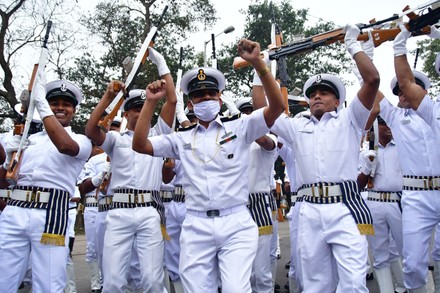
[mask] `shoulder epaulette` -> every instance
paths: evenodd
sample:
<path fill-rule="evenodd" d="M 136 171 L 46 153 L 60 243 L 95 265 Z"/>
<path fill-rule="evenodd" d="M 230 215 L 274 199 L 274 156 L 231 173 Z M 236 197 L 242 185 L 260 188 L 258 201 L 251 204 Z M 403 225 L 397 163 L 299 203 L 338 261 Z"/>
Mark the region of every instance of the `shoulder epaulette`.
<path fill-rule="evenodd" d="M 180 127 L 176 130 L 179 132 L 187 131 L 192 129 L 196 127 L 197 125 L 197 123 L 193 124 L 189 126 L 184 127 Z"/>
<path fill-rule="evenodd" d="M 223 122 L 227 122 L 235 120 L 241 117 L 241 113 L 240 113 L 226 117 L 223 117 L 219 119 Z"/>

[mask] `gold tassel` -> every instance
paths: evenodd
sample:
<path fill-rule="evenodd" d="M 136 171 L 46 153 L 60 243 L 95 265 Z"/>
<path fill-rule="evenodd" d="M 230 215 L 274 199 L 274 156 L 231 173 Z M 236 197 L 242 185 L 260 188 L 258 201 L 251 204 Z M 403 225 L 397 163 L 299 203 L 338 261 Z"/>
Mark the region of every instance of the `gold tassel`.
<path fill-rule="evenodd" d="M 258 227 L 259 232 L 259 236 L 264 235 L 269 235 L 273 234 L 273 227 L 271 224 L 270 226 L 266 226 Z"/>
<path fill-rule="evenodd" d="M 168 241 L 171 239 L 167 232 L 165 225 L 161 224 L 161 231 L 164 239 Z"/>
<path fill-rule="evenodd" d="M 357 224 L 357 226 L 359 230 L 362 235 L 374 235 L 374 229 L 372 224 Z"/>
<path fill-rule="evenodd" d="M 47 245 L 64 246 L 65 246 L 65 236 L 61 235 L 45 233 L 43 233 L 41 238 L 40 243 Z"/>

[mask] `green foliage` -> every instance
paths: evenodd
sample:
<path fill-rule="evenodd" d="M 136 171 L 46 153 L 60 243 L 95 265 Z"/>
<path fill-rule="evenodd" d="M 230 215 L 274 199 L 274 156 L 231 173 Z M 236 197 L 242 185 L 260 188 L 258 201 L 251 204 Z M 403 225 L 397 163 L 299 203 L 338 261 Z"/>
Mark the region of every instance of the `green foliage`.
<path fill-rule="evenodd" d="M 346 53 L 344 47 L 339 44 L 334 44 L 322 47 L 311 52 L 295 56 L 287 56 L 286 59 L 289 77 L 291 82 L 288 87 L 290 92 L 296 87 L 302 89 L 303 84 L 311 75 L 324 72 L 339 74 L 347 71 L 350 67 L 349 63 L 350 57 Z M 308 11 L 303 9 L 295 10 L 290 3 L 290 1 L 282 0 L 281 2 L 273 5 L 275 20 L 281 30 L 284 43 L 287 43 L 334 29 L 334 23 L 322 22 L 313 27 L 306 27 L 305 24 L 307 20 Z M 269 1 L 265 0 L 257 4 L 249 6 L 246 12 L 246 23 L 244 37 L 259 42 L 262 49 L 266 48 L 271 42 L 271 26 L 272 12 Z M 241 96 L 249 96 L 252 86 L 253 72 L 249 67 L 237 70 L 233 70 L 232 65 L 234 57 L 238 56 L 236 48 L 237 41 L 233 44 L 231 44 L 218 54 L 218 68 L 223 71 L 228 81 L 228 89 Z"/>
<path fill-rule="evenodd" d="M 421 58 L 425 61 L 424 62 L 421 69 L 416 69 L 428 75 L 431 82 L 431 87 L 428 92 L 433 96 L 437 96 L 439 92 L 440 88 L 440 79 L 439 75 L 436 71 L 434 66 L 437 55 L 440 53 L 440 40 L 436 39 L 434 40 L 428 39 L 416 42 L 419 49 L 419 53 L 418 60 L 419 63 Z M 414 51 L 409 53 L 416 55 L 416 52 Z M 416 68 L 421 68 L 418 64 Z"/>
<path fill-rule="evenodd" d="M 197 1 L 168 1 L 169 8 L 161 23 L 157 24 L 164 7 L 163 3 L 154 3 L 158 1 L 132 0 L 132 5 L 128 6 L 114 2 L 105 1 L 98 4 L 93 14 L 83 18 L 82 23 L 88 30 L 93 38 L 98 44 L 89 46 L 89 51 L 75 58 L 75 65 L 67 70 L 66 78 L 80 85 L 86 98 L 76 116 L 74 123 L 74 129 L 82 131 L 90 114 L 104 92 L 108 83 L 113 79 L 125 80 L 127 73 L 123 70 L 122 62 L 127 56 L 134 60 L 141 44 L 150 30 L 152 25 L 158 26 L 158 33 L 153 47 L 164 56 L 174 78 L 179 66 L 179 49 L 178 44 L 185 40 L 187 34 L 212 25 L 217 20 L 214 16 L 215 10 L 209 0 Z M 133 88 L 145 88 L 148 83 L 159 78 L 156 66 L 147 61 L 134 82 Z M 184 51 L 184 57 L 183 72 L 190 68 L 196 57 L 192 46 L 185 46 Z"/>

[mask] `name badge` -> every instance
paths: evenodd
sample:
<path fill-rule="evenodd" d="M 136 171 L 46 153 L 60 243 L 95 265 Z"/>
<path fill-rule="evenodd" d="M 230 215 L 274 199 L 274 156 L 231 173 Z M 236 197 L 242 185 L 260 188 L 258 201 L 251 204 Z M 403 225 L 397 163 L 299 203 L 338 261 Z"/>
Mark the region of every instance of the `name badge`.
<path fill-rule="evenodd" d="M 408 120 L 402 120 L 401 123 L 402 125 L 406 125 L 410 123 L 412 121 Z"/>
<path fill-rule="evenodd" d="M 183 149 L 191 149 L 191 143 L 185 143 L 187 144 L 183 144 Z"/>

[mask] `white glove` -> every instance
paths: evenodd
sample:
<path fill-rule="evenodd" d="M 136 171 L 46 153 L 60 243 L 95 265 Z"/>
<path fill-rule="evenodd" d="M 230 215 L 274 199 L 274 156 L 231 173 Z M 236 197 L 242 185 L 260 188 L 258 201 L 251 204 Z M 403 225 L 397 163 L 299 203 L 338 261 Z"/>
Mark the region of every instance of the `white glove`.
<path fill-rule="evenodd" d="M 102 171 L 97 174 L 93 177 L 91 178 L 91 182 L 95 187 L 99 187 L 104 179 L 105 176 L 109 173 L 110 169 L 110 162 L 105 162 Z"/>
<path fill-rule="evenodd" d="M 232 94 L 231 92 L 225 91 L 222 94 L 221 98 L 223 103 L 225 104 L 229 112 L 229 115 L 235 115 L 239 113 L 241 113 L 240 112 L 233 101 Z"/>
<path fill-rule="evenodd" d="M 377 164 L 376 155 L 377 157 L 377 152 L 374 150 L 369 150 L 367 151 L 362 153 L 360 157 L 360 170 L 363 174 L 368 175 L 370 175 L 372 171 L 375 167 Z"/>
<path fill-rule="evenodd" d="M 355 56 L 354 55 L 362 50 L 361 46 L 357 39 L 360 33 L 360 29 L 356 26 L 352 24 L 347 24 L 344 29 L 345 36 L 344 39 L 345 45 L 347 50 L 350 54 L 353 58 Z"/>
<path fill-rule="evenodd" d="M 256 70 L 254 68 L 253 85 L 256 86 L 262 86 L 262 83 L 260 78 Z M 271 61 L 269 58 L 269 54 L 267 50 L 260 52 L 264 55 L 263 60 L 265 62 L 266 66 L 270 67 Z"/>
<path fill-rule="evenodd" d="M 37 80 L 35 85 L 31 94 L 31 98 L 33 98 L 35 102 L 35 106 L 40 115 L 42 121 L 46 117 L 54 115 L 52 111 L 46 98 L 46 92 L 45 87 L 46 83 L 46 79 L 44 70 L 39 69 L 37 75 Z"/>
<path fill-rule="evenodd" d="M 407 50 L 406 45 L 408 39 L 411 35 L 411 31 L 410 33 L 406 28 L 404 24 L 400 24 L 399 26 L 401 30 L 401 31 L 396 37 L 394 40 L 393 46 L 394 52 L 394 56 L 406 55 L 407 54 Z"/>
<path fill-rule="evenodd" d="M 170 73 L 170 71 L 163 56 L 161 54 L 151 47 L 148 48 L 149 52 L 148 58 L 157 66 L 159 75 L 162 76 L 163 76 Z"/>
<path fill-rule="evenodd" d="M 371 31 L 368 31 L 368 40 L 360 42 L 362 50 L 366 53 L 365 54 L 371 59 L 369 60 L 373 61 L 374 53 L 374 45 L 373 38 L 371 34 Z"/>
<path fill-rule="evenodd" d="M 182 122 L 186 121 L 190 121 L 189 120 L 185 113 L 184 108 L 183 95 L 181 91 L 177 89 L 176 90 L 177 101 L 176 106 L 176 117 L 179 123 L 182 124 Z"/>
<path fill-rule="evenodd" d="M 433 25 L 430 28 L 430 32 L 429 37 L 433 39 L 439 39 L 440 37 L 440 30 L 436 27 Z"/>
<path fill-rule="evenodd" d="M 12 160 L 13 153 L 18 151 L 22 137 L 21 135 L 13 135 L 6 141 L 5 150 L 6 157 L 2 167 L 6 170 L 7 170 Z M 24 151 L 27 147 L 29 145 L 29 141 L 27 140 L 26 140 L 24 145 L 23 146 L 22 151 Z"/>

